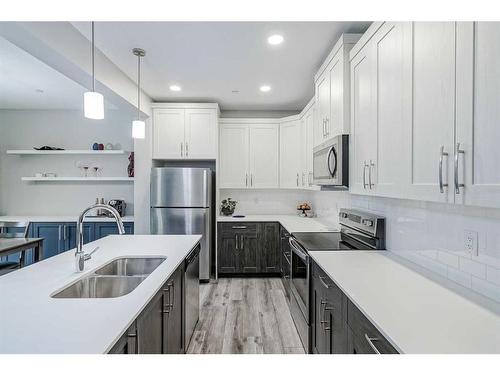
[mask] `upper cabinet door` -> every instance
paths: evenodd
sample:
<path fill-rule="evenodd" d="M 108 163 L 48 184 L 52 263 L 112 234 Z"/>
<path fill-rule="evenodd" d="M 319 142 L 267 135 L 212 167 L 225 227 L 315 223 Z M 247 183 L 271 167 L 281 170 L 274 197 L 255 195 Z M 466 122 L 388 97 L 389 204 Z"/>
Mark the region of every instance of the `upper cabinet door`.
<path fill-rule="evenodd" d="M 330 64 L 329 68 L 330 84 L 330 113 L 326 125 L 328 139 L 340 134 L 345 133 L 344 124 L 344 68 L 343 57 L 344 55 L 341 49 L 336 55 Z"/>
<path fill-rule="evenodd" d="M 455 116 L 455 23 L 449 22 L 414 22 L 412 29 L 413 49 L 412 58 L 413 71 L 412 90 L 413 94 L 412 98 L 413 114 L 410 136 L 410 158 L 409 167 L 411 175 L 409 195 L 415 199 L 444 202 L 453 202 L 453 194 L 452 189 Z M 439 182 L 442 181 L 442 189 Z"/>
<path fill-rule="evenodd" d="M 303 120 L 305 128 L 305 169 L 304 171 L 306 179 L 305 180 L 307 188 L 316 188 L 313 184 L 313 158 L 314 136 L 314 128 L 315 110 L 317 109 L 313 105 L 304 115 Z"/>
<path fill-rule="evenodd" d="M 375 181 L 370 179 L 370 160 L 373 160 L 376 153 L 376 128 L 375 85 L 373 46 L 370 40 L 356 55 L 351 61 L 351 126 L 350 149 L 350 192 L 358 194 L 370 194 L 370 187 L 374 186 Z"/>
<path fill-rule="evenodd" d="M 404 183 L 409 180 L 408 162 L 410 146 L 409 142 L 411 121 L 411 22 L 386 22 L 373 37 L 374 54 L 377 58 L 374 62 L 376 69 L 375 74 L 376 122 L 375 127 L 378 135 L 372 141 L 377 143 L 377 152 L 372 154 L 369 159 L 368 183 L 372 180 L 371 192 L 380 195 L 396 197 L 405 195 Z"/>
<path fill-rule="evenodd" d="M 300 120 L 282 122 L 280 125 L 280 188 L 300 188 L 301 162 L 301 124 Z"/>
<path fill-rule="evenodd" d="M 185 109 L 185 136 L 184 157 L 191 159 L 215 159 L 217 155 L 217 118 L 215 109 Z"/>
<path fill-rule="evenodd" d="M 185 149 L 185 136 L 184 132 L 185 114 L 185 109 L 154 109 L 153 116 L 153 158 L 160 159 L 179 159 L 184 157 Z"/>
<path fill-rule="evenodd" d="M 249 187 L 256 188 L 279 188 L 279 124 L 250 124 L 249 129 Z"/>
<path fill-rule="evenodd" d="M 316 125 L 314 134 L 315 140 L 315 145 L 318 145 L 325 141 L 327 137 L 327 120 L 330 114 L 330 82 L 329 75 L 326 70 L 321 76 L 316 83 L 316 94 L 317 112 Z"/>
<path fill-rule="evenodd" d="M 220 125 L 220 159 L 219 163 L 220 167 L 220 171 L 219 175 L 221 188 L 244 188 L 249 187 L 248 164 L 249 147 L 248 124 L 233 124 L 225 123 Z"/>
<path fill-rule="evenodd" d="M 500 43 L 500 22 L 477 22 L 475 23 L 457 23 L 457 115 L 457 132 L 455 150 L 464 151 L 458 153 L 456 161 L 452 166 L 457 169 L 458 174 L 456 180 L 450 181 L 450 187 L 455 193 L 456 202 L 479 206 L 500 207 L 500 155 L 499 151 L 500 131 Z M 458 190 L 454 183 L 458 183 Z"/>

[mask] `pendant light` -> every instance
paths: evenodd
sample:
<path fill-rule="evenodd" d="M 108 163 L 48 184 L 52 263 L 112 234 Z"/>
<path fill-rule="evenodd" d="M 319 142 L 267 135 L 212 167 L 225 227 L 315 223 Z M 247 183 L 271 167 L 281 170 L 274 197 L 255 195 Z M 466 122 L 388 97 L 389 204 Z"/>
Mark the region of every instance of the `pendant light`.
<path fill-rule="evenodd" d="M 143 49 L 138 48 L 134 48 L 132 51 L 134 55 L 138 57 L 138 63 L 137 88 L 138 90 L 137 94 L 138 98 L 137 113 L 137 119 L 133 121 L 132 126 L 132 137 L 136 139 L 145 139 L 145 122 L 140 120 L 140 98 L 141 94 L 140 85 L 140 77 L 141 57 L 144 57 L 146 53 Z"/>
<path fill-rule="evenodd" d="M 91 119 L 104 119 L 104 106 L 103 95 L 95 91 L 95 55 L 94 32 L 94 22 L 91 22 L 91 37 L 92 49 L 91 53 L 92 67 L 92 91 L 86 92 L 84 94 L 84 117 Z"/>

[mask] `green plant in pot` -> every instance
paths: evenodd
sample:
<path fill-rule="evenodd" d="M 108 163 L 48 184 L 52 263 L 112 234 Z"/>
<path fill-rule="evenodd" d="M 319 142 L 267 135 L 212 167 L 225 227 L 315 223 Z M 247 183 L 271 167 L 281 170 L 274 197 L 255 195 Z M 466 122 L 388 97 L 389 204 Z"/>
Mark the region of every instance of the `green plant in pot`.
<path fill-rule="evenodd" d="M 231 198 L 228 198 L 221 201 L 221 214 L 225 216 L 229 216 L 233 215 L 234 212 L 237 204 L 237 201 L 232 200 Z"/>

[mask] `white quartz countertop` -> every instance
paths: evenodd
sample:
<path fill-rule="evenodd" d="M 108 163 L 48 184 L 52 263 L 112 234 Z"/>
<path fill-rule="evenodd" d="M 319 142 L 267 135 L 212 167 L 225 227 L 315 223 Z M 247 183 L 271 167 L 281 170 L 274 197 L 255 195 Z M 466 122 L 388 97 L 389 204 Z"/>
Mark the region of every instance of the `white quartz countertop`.
<path fill-rule="evenodd" d="M 88 252 L 97 246 L 101 247 L 85 265 L 85 272 L 76 274 L 74 267 L 74 251 L 69 251 L 0 277 L 0 308 L 2 325 L 0 323 L 0 353 L 103 353 L 108 352 L 142 310 L 155 295 L 200 239 L 201 235 L 111 235 L 85 245 L 83 251 Z M 167 256 L 166 260 L 145 279 L 137 288 L 127 295 L 115 298 L 75 299 L 51 298 L 51 295 L 78 279 L 92 273 L 97 268 L 115 258 L 124 256 Z"/>
<path fill-rule="evenodd" d="M 339 251 L 337 252 L 310 252 L 311 256 L 316 262 L 393 345 L 400 353 L 500 353 L 500 315 L 424 276 L 401 263 L 393 256 L 386 252 L 354 251 Z"/>
<path fill-rule="evenodd" d="M 236 218 L 229 216 L 218 216 L 217 221 L 220 222 L 279 222 L 289 233 L 296 232 L 325 232 L 336 231 L 339 229 L 331 224 L 325 223 L 317 218 L 306 218 L 295 215 L 247 215 L 242 218 Z"/>
<path fill-rule="evenodd" d="M 16 216 L 0 216 L 0 221 L 28 221 L 33 223 L 36 222 L 77 222 L 78 218 L 78 215 L 73 216 L 69 215 L 61 216 L 23 215 L 18 215 Z M 114 218 L 108 217 L 97 217 L 87 216 L 85 218 L 85 222 L 115 222 Z M 123 222 L 134 222 L 134 216 L 123 216 L 122 219 Z"/>

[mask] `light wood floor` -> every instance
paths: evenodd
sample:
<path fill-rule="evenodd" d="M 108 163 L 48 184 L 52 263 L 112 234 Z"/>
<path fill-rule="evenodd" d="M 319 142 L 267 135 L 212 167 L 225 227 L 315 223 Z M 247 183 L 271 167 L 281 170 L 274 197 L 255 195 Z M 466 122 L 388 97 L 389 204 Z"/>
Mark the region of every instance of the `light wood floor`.
<path fill-rule="evenodd" d="M 305 354 L 290 313 L 284 293 L 283 286 L 279 278 L 222 278 L 216 283 L 201 284 L 200 291 L 201 308 L 200 313 L 200 319 L 196 327 L 187 352 L 191 354 L 208 353 L 212 354 L 223 353 L 239 353 Z"/>

